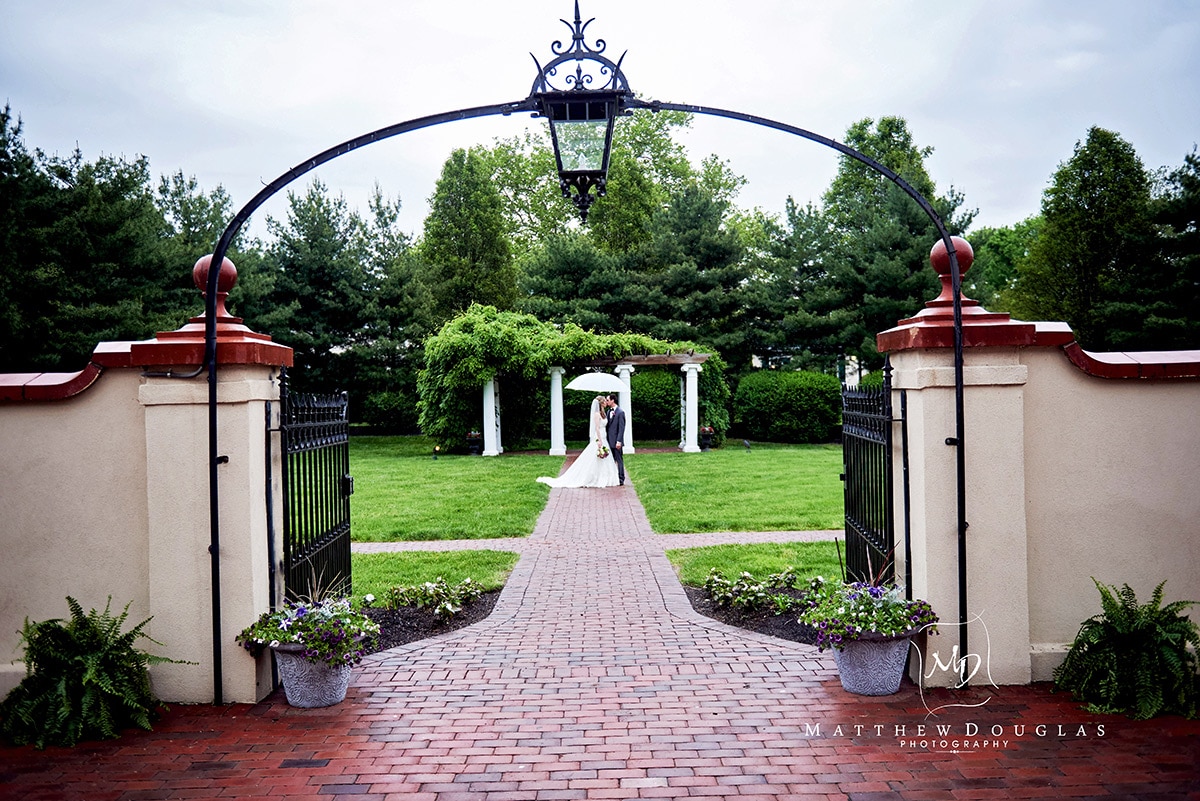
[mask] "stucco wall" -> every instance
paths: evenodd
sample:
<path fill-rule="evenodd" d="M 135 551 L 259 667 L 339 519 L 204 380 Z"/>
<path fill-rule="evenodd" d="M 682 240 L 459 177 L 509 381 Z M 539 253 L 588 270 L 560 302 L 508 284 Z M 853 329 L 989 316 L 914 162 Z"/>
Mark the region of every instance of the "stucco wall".
<path fill-rule="evenodd" d="M 127 628 L 153 617 L 145 632 L 163 644 L 140 641 L 143 650 L 192 663 L 151 666 L 153 692 L 165 701 L 206 702 L 215 697 L 209 507 L 207 383 L 203 376 L 193 379 L 146 378 L 138 368 L 108 369 L 84 392 L 60 401 L 0 403 L 0 548 L 0 655 L 0 695 L 6 694 L 23 676 L 19 633 L 24 621 L 68 617 L 67 594 L 87 609 L 102 609 L 110 593 L 116 613 L 132 600 Z M 267 496 L 272 498 L 279 521 L 281 463 L 277 435 L 273 437 L 272 486 L 267 490 L 266 403 L 279 397 L 272 366 L 227 366 L 218 372 L 218 450 L 225 459 L 218 469 L 220 494 L 221 650 L 222 695 L 225 702 L 254 702 L 270 691 L 270 657 L 254 658 L 234 642 L 235 634 L 270 606 Z M 282 546 L 276 526 L 274 555 L 281 557 Z"/>
<path fill-rule="evenodd" d="M 138 401 L 140 375 L 134 370 L 107 371 L 85 393 L 62 401 L 0 405 L 0 564 L 0 695 L 8 692 L 24 675 L 23 663 L 10 664 L 21 657 L 19 632 L 26 617 L 33 621 L 70 617 L 65 596 L 75 597 L 85 609 L 103 609 L 110 592 L 116 612 L 131 600 L 130 618 L 135 624 L 149 616 L 144 409 Z"/>
<path fill-rule="evenodd" d="M 1166 600 L 1200 599 L 1200 399 L 1200 381 L 1107 379 L 1088 376 L 1069 362 L 1060 348 L 1029 348 L 1022 357 L 1029 368 L 1025 407 L 1025 476 L 1029 538 L 1030 636 L 1034 650 L 1035 678 L 1048 678 L 1082 621 L 1099 612 L 1099 595 L 1090 577 L 1111 585 L 1130 584 L 1142 601 L 1149 598 L 1154 587 L 1166 578 Z"/>
<path fill-rule="evenodd" d="M 966 470 L 967 580 L 969 652 L 987 661 L 996 684 L 1049 680 L 1084 620 L 1100 612 L 1099 595 L 1090 577 L 1117 587 L 1127 582 L 1143 600 L 1166 578 L 1166 600 L 1200 599 L 1200 394 L 1200 380 L 1099 378 L 1086 374 L 1070 360 L 1062 347 L 968 347 L 964 354 L 964 431 Z M 923 647 L 926 669 L 938 658 L 948 660 L 959 639 L 956 449 L 944 441 L 955 434 L 953 354 L 951 350 L 917 348 L 892 354 L 894 388 L 907 390 L 913 592 L 930 601 L 943 620 L 941 636 L 930 637 Z M 896 442 L 896 509 L 903 509 L 900 442 Z M 931 684 L 955 684 L 952 671 L 926 677 Z M 902 542 L 897 549 L 900 576 L 904 571 Z"/>

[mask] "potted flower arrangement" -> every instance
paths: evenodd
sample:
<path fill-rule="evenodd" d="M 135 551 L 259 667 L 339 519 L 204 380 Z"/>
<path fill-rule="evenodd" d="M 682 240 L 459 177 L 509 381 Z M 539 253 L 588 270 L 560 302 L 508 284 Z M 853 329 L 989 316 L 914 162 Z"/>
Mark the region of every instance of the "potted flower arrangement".
<path fill-rule="evenodd" d="M 338 703 L 346 697 L 351 668 L 369 651 L 379 632 L 379 626 L 365 614 L 354 610 L 348 598 L 328 598 L 317 602 L 286 601 L 282 609 L 265 613 L 253 624 L 244 629 L 235 639 L 252 653 L 268 647 L 274 652 L 288 703 L 298 707 L 321 707 Z"/>
<path fill-rule="evenodd" d="M 700 445 L 701 449 L 706 451 L 711 449 L 714 433 L 714 428 L 711 426 L 705 425 L 699 427 L 699 431 Z"/>
<path fill-rule="evenodd" d="M 833 649 L 843 687 L 850 692 L 865 695 L 886 695 L 897 692 L 904 671 L 910 638 L 922 631 L 936 631 L 937 616 L 927 601 L 906 599 L 898 586 L 887 587 L 867 582 L 829 582 L 818 576 L 810 585 L 805 607 L 798 620 L 816 629 L 819 650 Z"/>

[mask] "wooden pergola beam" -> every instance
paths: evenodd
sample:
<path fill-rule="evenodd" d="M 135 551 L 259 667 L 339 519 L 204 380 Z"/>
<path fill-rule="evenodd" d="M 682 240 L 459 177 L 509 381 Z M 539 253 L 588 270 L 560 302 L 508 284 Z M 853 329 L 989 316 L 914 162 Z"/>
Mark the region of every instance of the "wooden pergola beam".
<path fill-rule="evenodd" d="M 626 356 L 619 359 L 605 357 L 591 360 L 583 364 L 588 366 L 611 367 L 620 364 L 630 364 L 636 367 L 651 366 L 680 366 L 688 364 L 702 364 L 709 359 L 711 354 L 704 353 L 685 352 L 679 353 Z"/>

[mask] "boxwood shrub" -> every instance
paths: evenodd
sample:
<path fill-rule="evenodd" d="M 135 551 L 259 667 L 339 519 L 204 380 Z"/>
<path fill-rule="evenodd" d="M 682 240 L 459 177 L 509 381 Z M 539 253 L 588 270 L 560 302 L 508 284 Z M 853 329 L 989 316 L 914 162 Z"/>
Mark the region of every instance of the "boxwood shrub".
<path fill-rule="evenodd" d="M 735 420 L 746 437 L 753 440 L 794 443 L 822 443 L 834 441 L 840 420 L 841 404 L 841 386 L 836 376 L 806 371 L 761 370 L 746 375 L 739 383 L 734 400 Z"/>

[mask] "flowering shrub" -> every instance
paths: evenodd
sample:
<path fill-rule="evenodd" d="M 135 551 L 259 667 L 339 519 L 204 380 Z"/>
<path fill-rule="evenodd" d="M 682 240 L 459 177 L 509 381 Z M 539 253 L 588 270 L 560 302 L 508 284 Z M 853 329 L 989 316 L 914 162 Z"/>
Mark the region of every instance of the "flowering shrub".
<path fill-rule="evenodd" d="M 770 575 L 760 583 L 749 573 L 743 571 L 736 580 L 730 581 L 717 568 L 713 568 L 706 579 L 704 589 L 712 601 L 719 607 L 727 607 L 751 613 L 773 608 L 777 615 L 788 611 L 800 601 L 791 596 L 777 591 L 797 588 L 797 578 L 794 567 L 789 566 L 783 572 Z"/>
<path fill-rule="evenodd" d="M 863 582 L 848 583 L 828 582 L 818 576 L 811 582 L 807 599 L 807 607 L 800 613 L 799 622 L 812 626 L 817 630 L 819 650 L 830 648 L 841 650 L 847 642 L 879 636 L 894 636 L 913 633 L 926 628 L 936 632 L 937 616 L 928 602 L 923 600 L 906 600 L 897 586 L 885 587 Z"/>
<path fill-rule="evenodd" d="M 253 652 L 265 647 L 273 647 L 289 643 L 304 647 L 302 656 L 309 661 L 333 666 L 357 664 L 370 649 L 379 632 L 379 626 L 363 613 L 355 611 L 347 598 L 331 599 L 318 602 L 300 602 L 286 601 L 283 609 L 265 613 L 253 624 L 242 631 L 235 639 L 247 649 Z"/>
<path fill-rule="evenodd" d="M 436 617 L 447 620 L 462 611 L 463 606 L 481 596 L 484 591 L 482 585 L 468 577 L 456 585 L 451 585 L 440 575 L 436 581 L 418 585 L 404 586 L 394 586 L 386 591 L 382 604 L 385 609 L 394 610 L 404 607 L 425 608 L 432 610 Z M 373 596 L 367 596 L 363 599 L 369 604 L 374 602 Z"/>

